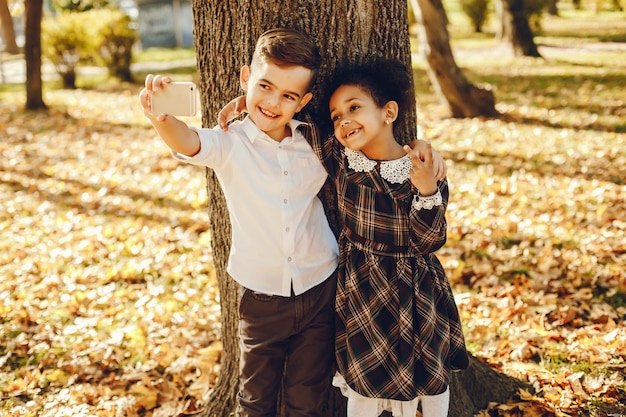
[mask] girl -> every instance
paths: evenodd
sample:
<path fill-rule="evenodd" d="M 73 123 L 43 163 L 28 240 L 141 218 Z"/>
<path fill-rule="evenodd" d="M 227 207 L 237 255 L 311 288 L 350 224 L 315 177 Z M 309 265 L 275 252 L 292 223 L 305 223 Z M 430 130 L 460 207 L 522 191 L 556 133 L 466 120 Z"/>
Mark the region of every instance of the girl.
<path fill-rule="evenodd" d="M 328 102 L 335 140 L 319 140 L 312 144 L 336 185 L 342 228 L 339 240 L 340 264 L 336 303 L 336 356 L 338 372 L 333 382 L 348 397 L 348 417 L 376 417 L 385 410 L 391 411 L 394 417 L 414 417 L 421 399 L 423 417 L 447 417 L 449 404 L 449 371 L 467 368 L 468 360 L 459 317 L 450 286 L 442 266 L 434 254 L 446 241 L 446 210 L 448 199 L 447 179 L 437 181 L 429 144 L 421 157 L 407 145 L 403 146 L 396 139 L 393 127 L 414 97 L 409 75 L 402 63 L 394 60 L 384 60 L 341 71 L 333 78 Z"/>

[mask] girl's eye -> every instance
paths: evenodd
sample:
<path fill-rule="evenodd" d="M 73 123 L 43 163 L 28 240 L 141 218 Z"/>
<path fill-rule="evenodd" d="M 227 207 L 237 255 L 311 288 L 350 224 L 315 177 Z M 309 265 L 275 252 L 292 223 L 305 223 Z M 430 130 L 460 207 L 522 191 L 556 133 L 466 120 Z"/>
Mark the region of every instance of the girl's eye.
<path fill-rule="evenodd" d="M 350 111 L 355 111 L 359 109 L 361 107 L 358 105 L 351 105 L 350 107 Z"/>
<path fill-rule="evenodd" d="M 331 121 L 334 122 L 335 122 L 339 120 L 339 116 L 337 115 L 332 115 L 331 117 Z"/>

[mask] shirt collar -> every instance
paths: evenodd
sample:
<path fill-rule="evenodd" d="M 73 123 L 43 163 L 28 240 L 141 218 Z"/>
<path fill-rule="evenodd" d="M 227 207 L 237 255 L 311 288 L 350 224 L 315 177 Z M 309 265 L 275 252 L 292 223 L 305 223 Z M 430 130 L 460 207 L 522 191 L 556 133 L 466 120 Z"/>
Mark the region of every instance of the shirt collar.
<path fill-rule="evenodd" d="M 242 129 L 249 140 L 253 143 L 259 136 L 263 135 L 268 136 L 260 130 L 247 115 L 242 122 Z M 310 126 L 308 123 L 294 119 L 289 120 L 289 125 L 292 132 L 292 138 L 298 127 L 303 126 Z"/>

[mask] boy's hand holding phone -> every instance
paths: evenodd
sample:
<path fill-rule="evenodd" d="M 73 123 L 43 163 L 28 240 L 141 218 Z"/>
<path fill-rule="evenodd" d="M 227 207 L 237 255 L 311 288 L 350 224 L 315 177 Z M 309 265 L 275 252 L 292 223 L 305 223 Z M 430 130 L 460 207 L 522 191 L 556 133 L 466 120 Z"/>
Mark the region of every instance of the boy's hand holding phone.
<path fill-rule="evenodd" d="M 149 119 L 159 135 L 172 151 L 183 155 L 192 156 L 198 153 L 201 146 L 198 134 L 183 121 L 173 116 L 191 116 L 195 114 L 197 97 L 195 84 L 189 82 L 181 83 L 173 83 L 169 77 L 150 75 L 146 76 L 145 85 L 138 96 L 145 116 Z"/>
<path fill-rule="evenodd" d="M 156 117 L 156 121 L 164 121 L 167 115 L 178 116 L 195 116 L 197 109 L 197 104 L 196 85 L 192 82 L 173 82 L 169 77 L 148 75 L 145 81 L 145 87 L 140 93 L 140 101 L 144 109 L 144 113 L 148 118 L 152 119 Z"/>

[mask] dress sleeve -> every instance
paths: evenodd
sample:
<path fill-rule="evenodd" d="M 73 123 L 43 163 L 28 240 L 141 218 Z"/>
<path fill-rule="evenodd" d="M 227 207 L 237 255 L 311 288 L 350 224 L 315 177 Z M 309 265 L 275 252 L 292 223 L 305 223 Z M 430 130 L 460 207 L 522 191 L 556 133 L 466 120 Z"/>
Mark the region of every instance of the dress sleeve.
<path fill-rule="evenodd" d="M 338 143 L 335 139 L 332 133 L 325 132 L 318 124 L 314 123 L 313 119 L 309 112 L 302 112 L 303 119 L 306 123 L 306 127 L 301 130 L 304 136 L 326 169 L 330 176 L 334 178 L 336 175 L 338 163 L 340 157 L 339 152 Z"/>
<path fill-rule="evenodd" d="M 409 222 L 411 241 L 413 246 L 421 253 L 432 253 L 438 250 L 445 244 L 447 237 L 447 222 L 445 216 L 448 203 L 449 193 L 447 178 L 438 182 L 438 190 L 441 195 L 441 204 L 437 204 L 430 208 L 424 207 L 420 208 L 415 204 L 411 204 L 409 215 Z M 415 195 L 419 195 L 418 191 L 414 189 Z"/>

